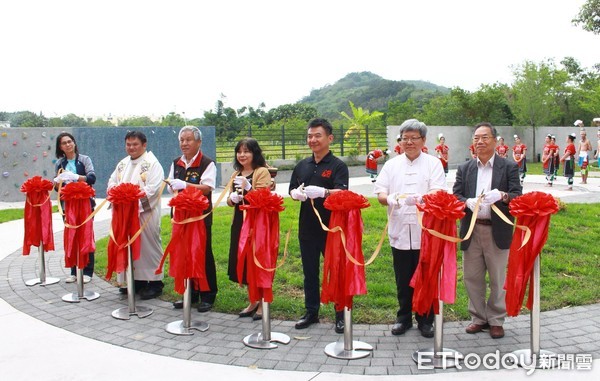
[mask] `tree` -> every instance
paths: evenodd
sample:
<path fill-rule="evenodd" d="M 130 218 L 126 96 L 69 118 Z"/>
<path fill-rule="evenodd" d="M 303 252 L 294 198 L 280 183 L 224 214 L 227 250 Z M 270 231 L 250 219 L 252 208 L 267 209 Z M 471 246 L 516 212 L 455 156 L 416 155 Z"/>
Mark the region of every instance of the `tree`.
<path fill-rule="evenodd" d="M 272 109 L 267 112 L 265 116 L 265 123 L 270 124 L 276 122 L 284 121 L 292 119 L 299 119 L 303 120 L 307 122 L 311 119 L 317 117 L 317 112 L 316 108 L 310 105 L 301 103 L 297 103 L 295 104 L 285 104 Z"/>
<path fill-rule="evenodd" d="M 350 100 L 349 102 L 350 108 L 354 117 L 350 117 L 344 110 L 340 114 L 350 122 L 350 125 L 345 135 L 345 139 L 348 139 L 354 136 L 356 143 L 356 148 L 357 154 L 361 154 L 362 146 L 363 141 L 366 139 L 366 127 L 372 122 L 376 121 L 382 117 L 383 113 L 378 111 L 374 111 L 371 113 L 367 110 L 363 110 L 362 106 L 357 108 Z"/>
<path fill-rule="evenodd" d="M 87 126 L 87 122 L 82 118 L 72 113 L 66 115 L 61 118 L 64 127 L 80 127 Z"/>
<path fill-rule="evenodd" d="M 386 115 L 386 123 L 389 125 L 399 125 L 408 119 L 415 118 L 419 112 L 417 103 L 414 98 L 410 98 L 404 102 L 398 101 L 390 101 L 388 104 L 388 111 Z"/>
<path fill-rule="evenodd" d="M 138 117 L 128 118 L 123 120 L 119 122 L 119 126 L 138 127 L 142 127 L 153 126 L 157 124 L 148 117 L 144 116 L 140 116 L 142 117 Z M 179 122 L 178 118 L 175 122 Z M 173 125 L 169 125 L 167 126 L 171 126 Z M 163 121 L 164 123 L 164 118 Z"/>
<path fill-rule="evenodd" d="M 186 125 L 186 121 L 185 120 L 180 114 L 176 114 L 175 112 L 170 112 L 169 114 L 163 117 L 161 122 L 160 124 L 161 126 L 172 127 L 182 127 Z M 156 124 L 152 122 L 151 122 L 151 124 Z"/>
<path fill-rule="evenodd" d="M 48 121 L 41 112 L 39 115 L 29 111 L 21 111 L 13 113 L 9 118 L 9 121 L 12 127 L 44 127 L 48 126 Z"/>
<path fill-rule="evenodd" d="M 530 61 L 526 61 L 514 69 L 513 74 L 515 77 L 512 87 L 512 95 L 510 98 L 511 109 L 514 115 L 517 124 L 531 126 L 533 131 L 532 153 L 535 161 L 536 155 L 536 151 L 535 133 L 536 127 L 548 124 L 560 114 L 560 109 L 555 96 L 561 84 L 556 82 L 557 77 L 564 77 L 555 67 L 552 61 L 541 62 L 538 64 Z"/>
<path fill-rule="evenodd" d="M 587 0 L 585 4 L 583 4 L 576 18 L 572 19 L 572 23 L 577 26 L 581 26 L 584 30 L 589 31 L 595 34 L 600 34 L 600 0 Z"/>

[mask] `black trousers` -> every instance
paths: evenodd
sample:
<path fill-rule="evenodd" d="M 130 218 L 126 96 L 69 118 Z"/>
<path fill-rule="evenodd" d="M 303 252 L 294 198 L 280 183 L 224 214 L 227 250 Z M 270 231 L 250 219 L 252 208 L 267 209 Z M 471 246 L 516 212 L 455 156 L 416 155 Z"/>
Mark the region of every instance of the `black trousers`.
<path fill-rule="evenodd" d="M 89 259 L 88 264 L 84 267 L 83 271 L 83 275 L 85 275 L 91 277 L 93 276 L 94 270 L 95 252 L 90 252 L 89 255 Z M 77 268 L 76 266 L 72 266 L 71 269 L 70 274 L 74 276 L 76 276 L 76 272 Z"/>
<path fill-rule="evenodd" d="M 212 304 L 214 304 L 218 290 L 217 283 L 217 279 L 215 262 L 213 253 L 212 248 L 212 227 L 207 225 L 206 232 L 206 243 L 205 264 L 207 281 L 210 289 L 210 291 L 204 291 L 199 293 L 201 302 L 206 302 Z M 195 291 L 192 294 L 192 299 L 195 299 Z"/>
<path fill-rule="evenodd" d="M 420 250 L 399 250 L 392 247 L 393 261 L 397 292 L 397 297 L 399 305 L 399 309 L 397 312 L 397 323 L 412 324 L 412 310 L 413 288 L 409 286 L 410 281 L 415 271 L 419 261 Z M 415 314 L 415 319 L 419 325 L 424 324 L 432 325 L 434 318 L 433 310 L 427 315 L 423 315 Z"/>
<path fill-rule="evenodd" d="M 320 306 L 320 284 L 319 280 L 320 266 L 320 259 L 324 252 L 326 239 L 326 235 L 319 235 L 314 237 L 314 239 L 306 239 L 300 238 L 299 242 L 304 276 L 304 283 L 305 305 L 307 313 L 318 314 Z"/>

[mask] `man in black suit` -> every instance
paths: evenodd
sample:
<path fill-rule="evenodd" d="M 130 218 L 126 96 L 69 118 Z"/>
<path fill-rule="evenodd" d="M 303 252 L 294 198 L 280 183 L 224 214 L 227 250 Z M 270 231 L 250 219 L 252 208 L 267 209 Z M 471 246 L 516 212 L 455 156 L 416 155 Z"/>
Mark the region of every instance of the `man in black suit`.
<path fill-rule="evenodd" d="M 483 122 L 477 125 L 473 137 L 473 143 L 478 157 L 458 166 L 453 192 L 460 200 L 466 203 L 466 216 L 461 220 L 460 233 L 463 238 L 466 234 L 479 196 L 483 195 L 471 239 L 462 242 L 464 280 L 469 299 L 469 311 L 473 321 L 466 327 L 466 332 L 472 334 L 489 329 L 491 338 L 500 338 L 504 336 L 503 324 L 506 315 L 505 294 L 504 286 L 509 249 L 512 241 L 513 227 L 503 221 L 491 208 L 492 203 L 511 221 L 515 219 L 509 214 L 508 205 L 511 199 L 522 194 L 517 165 L 495 154 L 497 131 L 490 123 Z M 486 271 L 489 276 L 490 295 L 486 303 Z"/>

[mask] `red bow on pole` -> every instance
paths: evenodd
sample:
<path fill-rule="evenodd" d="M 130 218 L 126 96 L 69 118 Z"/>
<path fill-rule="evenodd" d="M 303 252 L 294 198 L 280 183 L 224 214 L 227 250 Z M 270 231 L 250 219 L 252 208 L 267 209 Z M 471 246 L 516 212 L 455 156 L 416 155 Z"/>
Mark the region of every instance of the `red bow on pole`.
<path fill-rule="evenodd" d="M 171 240 L 165 250 L 159 266 L 155 272 L 157 274 L 161 273 L 167 256 L 170 256 L 169 275 L 174 278 L 174 290 L 180 294 L 185 293 L 185 279 L 195 279 L 195 287 L 203 291 L 210 290 L 206 276 L 205 260 L 206 250 L 206 228 L 203 218 L 203 213 L 209 206 L 209 201 L 199 189 L 192 187 L 187 187 L 170 200 L 169 204 L 174 210 L 172 222 L 173 226 Z"/>
<path fill-rule="evenodd" d="M 111 278 L 113 272 L 123 272 L 127 269 L 128 263 L 128 247 L 131 247 L 133 261 L 139 259 L 141 246 L 139 234 L 132 242 L 128 242 L 140 231 L 139 208 L 139 200 L 145 196 L 145 192 L 138 185 L 129 183 L 122 183 L 107 190 L 107 199 L 112 205 L 112 210 L 111 233 L 108 246 L 107 281 Z"/>
<path fill-rule="evenodd" d="M 456 221 L 464 216 L 464 203 L 459 201 L 455 196 L 444 191 L 440 191 L 423 196 L 423 204 L 418 204 L 417 208 L 423 212 L 420 259 L 410 284 L 414 289 L 412 310 L 423 315 L 428 314 L 433 304 L 434 313 L 439 313 L 439 300 L 451 304 L 455 302 L 456 294 L 456 278 L 457 274 L 456 257 L 457 246 L 456 242 L 457 228 Z"/>
<path fill-rule="evenodd" d="M 243 222 L 238 245 L 238 253 L 237 274 L 241 284 L 245 266 L 249 298 L 252 303 L 263 300 L 269 303 L 273 301 L 272 287 L 276 266 L 279 248 L 279 212 L 284 210 L 282 197 L 271 192 L 269 188 L 261 188 L 246 194 L 244 199 L 249 203 L 240 206 L 240 210 L 245 211 L 245 217 Z"/>
<path fill-rule="evenodd" d="M 95 251 L 95 244 L 92 218 L 85 222 L 92 213 L 91 208 L 90 198 L 95 196 L 95 190 L 85 182 L 74 182 L 68 184 L 61 189 L 61 199 L 65 201 L 65 222 L 64 239 L 65 261 L 65 267 L 68 268 L 76 266 L 80 269 L 85 268 L 89 260 L 89 253 Z"/>
<path fill-rule="evenodd" d="M 52 210 L 49 193 L 53 190 L 53 184 L 51 181 L 44 179 L 40 176 L 34 176 L 23 183 L 20 189 L 22 193 L 26 193 L 26 200 L 24 214 L 24 220 L 25 230 L 23 248 L 23 255 L 29 255 L 31 246 L 40 246 L 42 243 L 44 251 L 49 251 L 54 250 L 54 243 L 52 225 Z"/>
<path fill-rule="evenodd" d="M 336 311 L 343 311 L 345 307 L 352 310 L 353 296 L 367 294 L 363 253 L 362 248 L 363 222 L 360 210 L 369 206 L 368 200 L 364 196 L 346 190 L 333 193 L 325 199 L 324 207 L 332 211 L 329 222 L 329 230 L 326 243 L 321 298 L 322 303 L 334 302 Z M 349 260 L 348 255 L 352 257 L 354 261 Z"/>
<path fill-rule="evenodd" d="M 530 282 L 527 306 L 528 310 L 532 308 L 533 299 L 533 282 L 530 281 L 535 260 L 542 250 L 547 240 L 550 216 L 558 212 L 559 208 L 557 203 L 552 195 L 542 192 L 530 192 L 512 200 L 509 206 L 510 213 L 517 218 L 515 224 L 527 226 L 531 232 L 529 240 L 523 245 L 524 238 L 526 233 L 520 229 L 515 229 L 509 253 L 508 267 L 505 285 L 506 293 L 506 307 L 508 316 L 518 316 L 527 287 L 527 283 Z"/>

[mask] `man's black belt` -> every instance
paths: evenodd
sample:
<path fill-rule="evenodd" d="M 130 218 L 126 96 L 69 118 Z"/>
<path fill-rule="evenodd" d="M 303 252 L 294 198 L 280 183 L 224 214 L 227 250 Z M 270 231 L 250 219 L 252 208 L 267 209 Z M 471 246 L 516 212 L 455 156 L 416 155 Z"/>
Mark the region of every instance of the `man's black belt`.
<path fill-rule="evenodd" d="M 476 224 L 484 225 L 488 225 L 491 226 L 492 224 L 491 220 L 487 219 L 476 219 Z"/>

